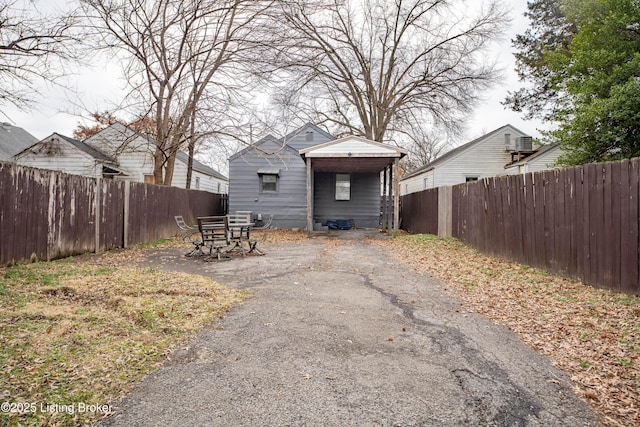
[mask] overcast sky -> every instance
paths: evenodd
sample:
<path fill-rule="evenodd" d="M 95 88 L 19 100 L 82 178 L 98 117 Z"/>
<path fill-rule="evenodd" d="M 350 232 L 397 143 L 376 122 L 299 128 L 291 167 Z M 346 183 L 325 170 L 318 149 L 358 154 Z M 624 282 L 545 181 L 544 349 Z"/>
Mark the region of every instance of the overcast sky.
<path fill-rule="evenodd" d="M 12 123 L 23 128 L 41 140 L 54 132 L 70 136 L 81 119 L 75 115 L 84 108 L 84 112 L 91 111 L 103 111 L 111 108 L 123 95 L 123 83 L 118 78 L 120 71 L 118 66 L 107 65 L 97 68 L 80 70 L 74 80 L 74 87 L 80 95 L 82 106 L 77 106 L 78 101 L 72 100 L 61 90 L 52 88 L 44 92 L 44 99 L 37 105 L 37 110 L 26 113 L 7 106 L 0 107 L 0 121 Z M 505 97 L 508 91 L 516 89 L 519 85 L 514 69 L 513 49 L 510 42 L 516 34 L 523 33 L 529 22 L 523 15 L 526 10 L 527 0 L 504 0 L 512 9 L 512 25 L 506 33 L 504 40 L 495 49 L 500 65 L 504 70 L 504 75 L 499 86 L 484 94 L 484 99 L 479 103 L 474 115 L 470 117 L 467 134 L 459 141 L 452 141 L 454 145 L 460 145 L 506 124 L 511 124 L 522 131 L 534 137 L 539 136 L 539 130 L 543 126 L 540 122 L 523 120 L 521 115 L 504 108 L 500 103 Z"/>

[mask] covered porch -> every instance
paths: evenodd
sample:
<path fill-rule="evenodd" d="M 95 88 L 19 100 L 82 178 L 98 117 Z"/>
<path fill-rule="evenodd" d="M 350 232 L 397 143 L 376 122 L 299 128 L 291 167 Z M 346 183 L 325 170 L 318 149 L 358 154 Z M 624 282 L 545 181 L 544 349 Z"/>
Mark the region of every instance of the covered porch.
<path fill-rule="evenodd" d="M 382 218 L 382 228 L 398 231 L 399 217 L 398 164 L 400 159 L 407 154 L 406 150 L 355 136 L 349 136 L 305 149 L 299 152 L 306 164 L 307 208 L 307 230 L 311 234 L 315 224 L 333 220 L 348 220 L 352 226 L 360 228 L 378 228 Z M 381 204 L 381 200 L 393 198 L 393 204 Z"/>

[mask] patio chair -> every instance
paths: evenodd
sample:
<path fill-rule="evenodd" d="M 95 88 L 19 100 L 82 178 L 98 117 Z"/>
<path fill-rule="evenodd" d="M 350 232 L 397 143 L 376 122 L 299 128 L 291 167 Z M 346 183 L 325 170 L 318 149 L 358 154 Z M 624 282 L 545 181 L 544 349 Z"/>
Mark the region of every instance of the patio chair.
<path fill-rule="evenodd" d="M 187 225 L 182 215 L 174 216 L 179 232 L 180 236 L 183 241 L 188 241 L 194 245 L 194 248 L 184 255 L 188 257 L 200 255 L 205 255 L 201 248 L 202 244 L 202 239 L 198 227 L 192 226 Z"/>
<path fill-rule="evenodd" d="M 273 215 L 271 215 L 267 221 L 263 226 L 254 228 L 251 231 L 251 235 L 248 241 L 249 243 L 249 253 L 255 252 L 259 255 L 264 255 L 266 254 L 257 248 L 257 244 L 266 241 L 268 231 L 271 227 L 273 219 Z"/>
<path fill-rule="evenodd" d="M 224 249 L 228 247 L 230 243 L 230 238 L 228 220 L 226 216 L 212 216 L 208 217 L 198 217 L 198 227 L 202 237 L 202 245 L 209 247 L 210 255 L 203 260 L 206 261 L 210 261 L 214 259 L 218 261 L 228 260 L 232 258 L 225 253 Z"/>

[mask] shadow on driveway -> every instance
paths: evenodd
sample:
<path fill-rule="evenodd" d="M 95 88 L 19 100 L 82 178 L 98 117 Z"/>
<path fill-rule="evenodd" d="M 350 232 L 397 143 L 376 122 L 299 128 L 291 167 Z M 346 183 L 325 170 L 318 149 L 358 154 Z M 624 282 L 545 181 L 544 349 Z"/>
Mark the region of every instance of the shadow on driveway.
<path fill-rule="evenodd" d="M 105 426 L 184 426 L 333 425 L 446 426 L 460 425 L 531 426 L 596 426 L 596 419 L 587 406 L 572 393 L 570 381 L 545 358 L 522 344 L 512 332 L 472 313 L 465 312 L 458 301 L 444 294 L 438 281 L 392 261 L 382 248 L 367 243 L 362 232 L 318 237 L 297 243 L 264 245 L 267 255 L 216 263 L 183 257 L 184 249 L 151 250 L 144 265 L 205 275 L 223 284 L 252 291 L 249 300 L 232 310 L 224 320 L 201 332 L 193 342 L 175 351 L 161 369 L 142 380 L 128 397 L 114 405 L 115 414 L 101 422 Z"/>

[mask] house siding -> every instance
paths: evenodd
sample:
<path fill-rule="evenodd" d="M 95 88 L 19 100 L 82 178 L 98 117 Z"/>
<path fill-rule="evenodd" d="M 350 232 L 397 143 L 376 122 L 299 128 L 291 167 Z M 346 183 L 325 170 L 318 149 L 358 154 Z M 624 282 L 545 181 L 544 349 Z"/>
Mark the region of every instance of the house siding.
<path fill-rule="evenodd" d="M 102 177 L 102 169 L 92 157 L 56 137 L 53 141 L 53 147 L 51 138 L 47 138 L 45 147 L 43 142 L 38 143 L 16 156 L 15 159 L 16 164 L 36 168 L 51 170 L 61 171 L 69 174 L 93 177 Z"/>
<path fill-rule="evenodd" d="M 204 174 L 194 169 L 193 168 L 190 189 L 196 189 L 215 193 L 226 194 L 228 191 L 228 183 L 215 177 Z M 174 177 L 172 181 L 172 186 L 182 188 L 186 188 L 187 165 L 179 160 L 176 160 L 174 168 Z M 199 188 L 196 188 L 196 178 L 200 178 Z"/>
<path fill-rule="evenodd" d="M 506 169 L 506 174 L 510 175 L 530 173 L 543 171 L 559 167 L 554 164 L 563 153 L 562 149 L 559 147 L 554 147 L 531 159 L 510 167 Z"/>
<path fill-rule="evenodd" d="M 257 143 L 258 147 L 250 147 L 231 157 L 229 163 L 229 211 L 251 211 L 255 214 L 261 214 L 265 217 L 273 214 L 273 227 L 280 228 L 305 228 L 307 208 L 306 195 L 306 165 L 298 153 L 298 150 L 329 141 L 333 137 L 323 132 L 318 132 L 314 128 L 305 126 L 297 133 L 286 139 L 287 144 L 284 148 L 279 141 L 272 137 L 267 138 Z M 277 193 L 260 193 L 259 169 L 279 169 L 278 188 Z M 311 137 L 306 132 L 312 132 Z"/>
<path fill-rule="evenodd" d="M 316 172 L 314 176 L 315 189 L 314 198 L 314 222 L 324 224 L 327 220 L 350 219 L 354 221 L 356 227 L 365 228 L 375 228 L 379 226 L 381 197 L 380 192 L 380 173 L 367 174 L 363 173 L 351 173 L 351 197 L 349 201 L 335 201 L 335 193 L 336 173 Z"/>
<path fill-rule="evenodd" d="M 401 181 L 401 194 L 407 194 L 424 190 L 424 180 L 427 179 L 428 188 L 432 188 L 459 184 L 465 182 L 467 177 L 475 177 L 479 179 L 496 176 L 505 175 L 505 165 L 511 162 L 511 154 L 505 150 L 505 134 L 510 134 L 511 141 L 518 137 L 527 136 L 510 126 L 506 126 L 490 134 L 452 156 L 434 165 L 433 170 L 413 176 Z"/>
<path fill-rule="evenodd" d="M 117 157 L 119 168 L 128 175 L 115 177 L 118 180 L 136 182 L 145 182 L 145 176 L 154 174 L 154 158 L 155 146 L 152 141 L 143 136 L 136 134 L 131 130 L 120 124 L 114 124 L 87 139 L 86 143 L 96 149 L 112 157 Z M 200 172 L 194 168 L 192 174 L 191 189 L 196 189 L 196 177 L 200 178 L 199 190 L 225 194 L 228 190 L 228 182 L 213 176 Z M 176 157 L 172 181 L 172 186 L 186 189 L 187 164 Z"/>

